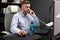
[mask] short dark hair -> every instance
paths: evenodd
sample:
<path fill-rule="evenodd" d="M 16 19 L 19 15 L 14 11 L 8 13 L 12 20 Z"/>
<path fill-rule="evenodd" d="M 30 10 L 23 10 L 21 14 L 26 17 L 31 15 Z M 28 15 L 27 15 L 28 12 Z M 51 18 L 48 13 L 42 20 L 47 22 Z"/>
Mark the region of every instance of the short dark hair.
<path fill-rule="evenodd" d="M 31 1 L 25 0 L 20 3 L 20 7 L 24 4 L 32 4 L 29 2 Z"/>

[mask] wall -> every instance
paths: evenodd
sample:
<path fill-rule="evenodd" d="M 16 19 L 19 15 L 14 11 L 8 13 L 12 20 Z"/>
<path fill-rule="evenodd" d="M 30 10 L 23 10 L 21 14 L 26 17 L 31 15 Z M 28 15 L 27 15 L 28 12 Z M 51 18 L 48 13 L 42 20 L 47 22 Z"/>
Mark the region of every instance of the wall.
<path fill-rule="evenodd" d="M 50 17 L 49 17 L 49 9 L 53 1 L 53 0 L 30 0 L 31 3 L 31 7 L 35 12 L 40 19 L 43 20 L 45 23 L 48 23 L 49 22 L 49 20 L 51 21 L 54 20 L 52 19 L 53 18 L 53 11 L 50 12 Z M 53 10 L 53 8 L 51 10 Z M 49 19 L 50 18 L 50 19 Z"/>
<path fill-rule="evenodd" d="M 53 0 L 30 0 L 31 4 L 31 7 L 35 12 L 39 19 L 40 19 L 46 23 L 50 22 L 48 21 L 53 21 L 53 7 L 50 8 L 50 7 L 53 3 Z M 45 25 L 42 26 L 40 27 L 42 27 Z M 40 24 L 42 25 L 42 23 Z"/>

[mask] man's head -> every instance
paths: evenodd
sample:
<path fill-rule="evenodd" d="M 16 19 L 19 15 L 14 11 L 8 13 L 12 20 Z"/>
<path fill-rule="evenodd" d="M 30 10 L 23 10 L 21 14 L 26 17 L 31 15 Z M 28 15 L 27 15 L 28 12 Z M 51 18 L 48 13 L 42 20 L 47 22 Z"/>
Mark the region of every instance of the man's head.
<path fill-rule="evenodd" d="M 28 1 L 23 1 L 21 4 L 21 9 L 24 13 L 25 14 L 29 12 L 30 6 L 30 2 Z"/>

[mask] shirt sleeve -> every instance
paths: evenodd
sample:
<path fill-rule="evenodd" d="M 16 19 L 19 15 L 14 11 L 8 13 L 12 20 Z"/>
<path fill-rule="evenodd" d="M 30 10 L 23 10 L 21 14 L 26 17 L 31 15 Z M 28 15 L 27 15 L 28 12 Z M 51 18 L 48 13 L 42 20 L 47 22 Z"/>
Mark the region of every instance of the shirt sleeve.
<path fill-rule="evenodd" d="M 21 29 L 17 28 L 18 22 L 18 17 L 17 16 L 13 16 L 11 24 L 10 31 L 13 33 L 19 33 L 21 31 L 19 30 Z"/>
<path fill-rule="evenodd" d="M 37 26 L 39 26 L 40 25 L 39 20 L 37 16 L 32 16 L 33 18 L 32 23 L 33 23 Z"/>

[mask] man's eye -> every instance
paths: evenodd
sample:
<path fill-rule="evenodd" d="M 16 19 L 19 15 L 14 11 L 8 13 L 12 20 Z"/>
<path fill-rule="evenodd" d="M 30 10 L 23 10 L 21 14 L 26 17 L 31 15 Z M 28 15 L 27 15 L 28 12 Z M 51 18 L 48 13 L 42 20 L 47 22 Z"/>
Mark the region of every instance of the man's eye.
<path fill-rule="evenodd" d="M 27 8 L 31 8 L 29 6 L 25 6 Z"/>

